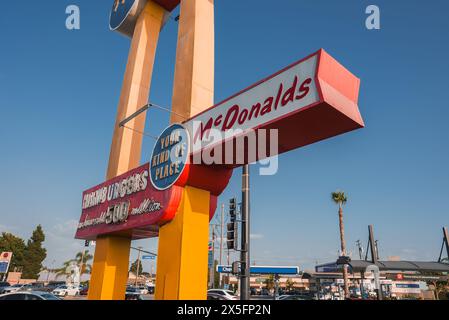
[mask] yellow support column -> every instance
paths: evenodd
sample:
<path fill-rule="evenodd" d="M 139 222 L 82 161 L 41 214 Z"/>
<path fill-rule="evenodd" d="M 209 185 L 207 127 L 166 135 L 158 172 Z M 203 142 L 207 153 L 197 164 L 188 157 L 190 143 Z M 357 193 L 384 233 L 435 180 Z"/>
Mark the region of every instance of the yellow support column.
<path fill-rule="evenodd" d="M 97 238 L 96 242 L 95 257 L 93 265 L 89 289 L 88 296 L 88 300 L 123 300 L 125 295 L 126 285 L 128 277 L 129 256 L 131 240 L 128 238 L 108 236 Z"/>
<path fill-rule="evenodd" d="M 109 179 L 126 172 L 138 166 L 140 162 L 143 135 L 140 133 L 144 131 L 145 124 L 146 112 L 139 115 L 126 124 L 127 128 L 119 127 L 120 122 L 147 104 L 149 95 L 154 62 L 159 35 L 165 11 L 163 8 L 151 1 L 148 1 L 136 24 L 129 54 L 120 97 L 110 154 L 107 178 Z"/>
<path fill-rule="evenodd" d="M 182 0 L 181 2 L 179 26 L 175 68 L 174 85 L 172 103 L 172 109 L 174 112 L 171 116 L 171 123 L 182 122 L 195 115 L 212 106 L 214 101 L 214 0 Z"/>
<path fill-rule="evenodd" d="M 182 202 L 173 221 L 161 227 L 159 233 L 159 241 L 155 299 L 160 300 L 182 300 L 186 299 L 205 300 L 207 296 L 207 290 L 209 223 L 209 210 L 210 195 L 208 191 L 186 187 L 183 194 Z M 181 3 L 173 96 L 171 122 L 181 122 L 213 105 L 214 87 L 214 4 L 213 0 L 182 0 Z"/>
<path fill-rule="evenodd" d="M 206 298 L 207 290 L 208 254 L 209 224 L 209 202 L 210 196 L 209 192 L 191 187 L 186 187 L 184 191 L 180 206 L 177 214 L 174 220 L 160 228 L 156 283 L 156 293 L 155 298 L 158 300 L 201 300 Z"/>
<path fill-rule="evenodd" d="M 127 123 L 127 127 L 134 130 L 119 127 L 119 123 L 128 116 L 147 104 L 148 100 L 157 44 L 162 23 L 165 12 L 163 8 L 149 0 L 136 24 L 132 40 L 119 103 L 111 148 L 107 176 L 108 180 L 139 166 L 141 154 L 142 140 L 142 134 L 138 133 L 144 130 L 146 113 L 142 114 Z M 128 267 L 131 238 L 108 235 L 97 239 L 95 253 L 88 298 L 90 300 L 124 300 L 125 292 L 128 275 Z"/>

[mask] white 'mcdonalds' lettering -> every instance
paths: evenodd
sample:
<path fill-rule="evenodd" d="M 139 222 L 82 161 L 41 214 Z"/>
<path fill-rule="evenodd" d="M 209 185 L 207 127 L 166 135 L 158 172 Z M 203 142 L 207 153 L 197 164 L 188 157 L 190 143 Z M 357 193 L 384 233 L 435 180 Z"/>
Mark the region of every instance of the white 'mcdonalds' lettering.
<path fill-rule="evenodd" d="M 66 14 L 70 15 L 66 18 L 66 28 L 69 30 L 79 30 L 80 28 L 80 10 L 78 6 L 76 5 L 68 5 L 66 9 Z"/>
<path fill-rule="evenodd" d="M 208 111 L 200 114 L 187 121 L 184 125 L 190 134 L 193 153 L 196 157 L 198 149 L 206 144 L 197 141 L 208 139 L 212 129 L 218 130 L 225 134 L 228 130 L 239 129 L 244 131 L 253 130 L 265 124 L 272 122 L 300 109 L 318 102 L 320 98 L 315 81 L 316 77 L 317 53 L 295 64 L 266 80 L 253 86 L 246 90 L 218 104 Z M 214 140 L 215 145 L 221 141 Z M 194 156 L 194 163 L 198 160 Z M 212 146 L 208 142 L 206 146 Z"/>
<path fill-rule="evenodd" d="M 379 30 L 380 28 L 380 10 L 378 6 L 374 5 L 369 5 L 366 9 L 365 13 L 369 15 L 366 20 L 365 24 L 367 29 L 369 30 L 373 30 L 374 29 Z"/>

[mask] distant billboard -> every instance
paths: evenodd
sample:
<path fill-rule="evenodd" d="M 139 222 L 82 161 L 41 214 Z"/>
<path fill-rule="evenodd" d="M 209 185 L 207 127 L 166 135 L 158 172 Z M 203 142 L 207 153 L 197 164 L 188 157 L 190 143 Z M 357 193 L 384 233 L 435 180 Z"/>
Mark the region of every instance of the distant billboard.
<path fill-rule="evenodd" d="M 0 256 L 0 273 L 5 273 L 9 270 L 8 269 L 12 256 L 13 252 L 2 252 Z"/>

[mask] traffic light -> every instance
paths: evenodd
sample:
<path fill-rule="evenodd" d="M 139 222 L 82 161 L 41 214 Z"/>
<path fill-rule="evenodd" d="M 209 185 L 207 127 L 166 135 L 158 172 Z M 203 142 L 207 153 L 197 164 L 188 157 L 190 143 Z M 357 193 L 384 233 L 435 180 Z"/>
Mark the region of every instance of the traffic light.
<path fill-rule="evenodd" d="M 235 222 L 236 220 L 236 198 L 231 198 L 229 202 L 229 213 L 231 222 Z"/>
<path fill-rule="evenodd" d="M 227 224 L 227 248 L 231 250 L 237 250 L 237 243 L 238 226 L 236 222 L 235 221 Z"/>

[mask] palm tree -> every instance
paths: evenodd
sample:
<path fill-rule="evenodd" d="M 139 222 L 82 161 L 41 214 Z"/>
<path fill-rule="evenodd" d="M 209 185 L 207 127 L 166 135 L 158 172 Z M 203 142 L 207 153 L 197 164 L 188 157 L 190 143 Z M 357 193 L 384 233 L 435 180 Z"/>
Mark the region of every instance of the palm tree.
<path fill-rule="evenodd" d="M 89 251 L 87 250 L 83 252 L 78 252 L 76 255 L 75 261 L 80 267 L 80 275 L 91 273 L 92 265 L 88 263 L 93 259 L 93 255 L 89 254 Z"/>
<path fill-rule="evenodd" d="M 344 192 L 338 191 L 336 192 L 332 192 L 331 196 L 333 201 L 339 206 L 339 212 L 338 210 L 339 218 L 340 239 L 341 245 L 341 254 L 342 256 L 346 256 L 346 246 L 344 236 L 343 210 L 342 208 L 345 203 L 346 205 L 347 199 L 347 197 Z M 344 290 L 344 294 L 347 299 L 349 295 L 348 274 L 347 265 L 343 265 Z"/>
<path fill-rule="evenodd" d="M 91 272 L 92 266 L 92 265 L 88 263 L 93 259 L 93 257 L 87 250 L 83 252 L 78 252 L 75 257 L 75 259 L 72 259 L 64 262 L 62 267 L 54 270 L 56 273 L 56 277 L 64 275 L 67 276 L 71 275 L 70 265 L 74 264 L 78 265 L 80 268 L 80 275 L 86 274 Z"/>
<path fill-rule="evenodd" d="M 56 277 L 63 276 L 61 275 L 68 276 L 72 273 L 69 270 L 70 265 L 75 261 L 73 260 L 69 260 L 64 262 L 62 267 L 60 268 L 54 269 L 54 272 L 56 272 Z"/>

